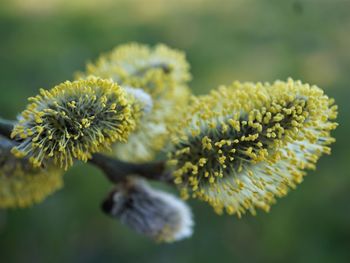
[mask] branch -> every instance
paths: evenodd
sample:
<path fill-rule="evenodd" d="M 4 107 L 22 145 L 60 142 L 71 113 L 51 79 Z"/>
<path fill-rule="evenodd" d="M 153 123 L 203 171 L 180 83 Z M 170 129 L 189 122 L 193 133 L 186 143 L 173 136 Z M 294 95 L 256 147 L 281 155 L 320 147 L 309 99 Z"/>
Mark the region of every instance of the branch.
<path fill-rule="evenodd" d="M 170 173 L 165 172 L 165 161 L 142 163 L 132 163 L 123 161 L 116 159 L 100 154 L 94 154 L 92 159 L 88 161 L 100 168 L 111 182 L 116 183 L 120 182 L 125 180 L 128 175 L 138 175 L 143 177 L 147 179 L 160 181 L 170 183 L 172 183 L 172 177 Z"/>
<path fill-rule="evenodd" d="M 171 174 L 166 172 L 165 161 L 142 163 L 139 164 L 127 162 L 116 159 L 97 153 L 92 156 L 94 157 L 88 161 L 94 165 L 101 169 L 109 180 L 114 183 L 121 182 L 125 180 L 127 176 L 132 175 L 138 175 L 151 180 L 155 180 L 170 183 L 172 183 L 172 178 Z M 15 122 L 0 118 L 0 134 L 10 139 L 10 136 Z"/>

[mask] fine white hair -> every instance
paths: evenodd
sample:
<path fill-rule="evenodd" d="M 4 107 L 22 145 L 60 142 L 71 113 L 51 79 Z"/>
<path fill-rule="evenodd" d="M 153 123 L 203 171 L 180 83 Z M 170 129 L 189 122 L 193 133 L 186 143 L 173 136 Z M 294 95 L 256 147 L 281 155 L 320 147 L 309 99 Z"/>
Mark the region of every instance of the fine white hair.
<path fill-rule="evenodd" d="M 146 181 L 138 178 L 132 178 L 125 184 L 119 185 L 110 195 L 105 201 L 103 205 L 103 210 L 108 214 L 115 218 L 119 219 L 121 222 L 137 232 L 145 235 L 159 242 L 171 242 L 178 241 L 191 236 L 193 232 L 193 225 L 192 212 L 185 202 L 173 195 L 163 191 L 155 189 L 148 185 Z"/>
<path fill-rule="evenodd" d="M 122 86 L 126 92 L 132 96 L 142 105 L 142 109 L 145 114 L 147 114 L 151 112 L 153 108 L 153 102 L 152 98 L 148 93 L 143 90 L 139 88 L 128 86 Z"/>

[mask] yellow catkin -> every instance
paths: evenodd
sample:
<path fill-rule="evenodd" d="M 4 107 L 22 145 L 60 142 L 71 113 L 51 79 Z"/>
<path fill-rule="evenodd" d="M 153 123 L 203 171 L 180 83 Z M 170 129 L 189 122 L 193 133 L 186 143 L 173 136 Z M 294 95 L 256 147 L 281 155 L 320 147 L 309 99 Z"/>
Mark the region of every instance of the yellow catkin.
<path fill-rule="evenodd" d="M 30 103 L 26 110 L 22 112 L 11 136 L 21 142 L 19 145 L 13 148 L 12 152 L 18 157 L 28 157 L 31 163 L 36 167 L 40 167 L 45 160 L 52 160 L 57 165 L 67 170 L 73 163 L 74 159 L 85 161 L 91 158 L 91 154 L 107 149 L 116 141 L 126 141 L 130 133 L 135 127 L 135 115 L 132 111 L 131 105 L 123 89 L 111 81 L 92 77 L 85 80 L 80 80 L 72 82 L 67 81 L 49 90 L 40 90 L 40 94 L 29 99 Z"/>
<path fill-rule="evenodd" d="M 86 76 L 93 75 L 104 78 L 109 78 L 124 87 L 131 88 L 140 89 L 149 94 L 153 102 L 152 110 L 143 116 L 134 132 L 130 136 L 128 142 L 123 144 L 119 143 L 115 144 L 114 151 L 115 155 L 122 160 L 131 161 L 148 161 L 154 159 L 156 155 L 163 149 L 168 138 L 169 130 L 177 120 L 178 112 L 181 112 L 187 105 L 190 93 L 187 83 L 191 78 L 189 71 L 189 65 L 183 52 L 170 48 L 163 44 L 159 44 L 154 47 L 136 43 L 132 43 L 118 46 L 110 52 L 102 55 L 93 63 L 88 64 L 84 73 L 78 73 L 76 78 L 86 78 Z"/>
<path fill-rule="evenodd" d="M 17 159 L 10 151 L 13 145 L 11 141 L 0 136 L 0 208 L 6 208 L 27 207 L 43 201 L 47 196 L 60 189 L 63 185 L 62 171 L 52 166 L 34 168 L 27 159 Z"/>
<path fill-rule="evenodd" d="M 330 134 L 331 130 L 335 129 L 337 124 L 333 122 L 337 115 L 337 106 L 333 105 L 334 101 L 326 96 L 320 88 L 289 79 L 287 82 L 277 81 L 272 84 L 266 83 L 242 83 L 236 82 L 228 87 L 221 87 L 207 95 L 194 99 L 181 120 L 174 128 L 172 142 L 169 157 L 169 166 L 174 170 L 175 183 L 179 185 L 183 197 L 187 198 L 191 196 L 201 199 L 211 204 L 218 213 L 226 212 L 240 216 L 248 210 L 254 215 L 257 207 L 269 212 L 270 205 L 275 202 L 275 197 L 285 196 L 289 188 L 293 188 L 302 181 L 306 169 L 314 169 L 317 161 L 321 155 L 331 153 L 328 145 L 335 141 Z"/>

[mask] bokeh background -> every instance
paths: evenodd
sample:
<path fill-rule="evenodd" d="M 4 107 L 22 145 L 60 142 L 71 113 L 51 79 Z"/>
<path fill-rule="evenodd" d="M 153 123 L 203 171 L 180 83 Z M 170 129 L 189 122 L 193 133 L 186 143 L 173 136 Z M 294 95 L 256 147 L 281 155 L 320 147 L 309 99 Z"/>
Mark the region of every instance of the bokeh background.
<path fill-rule="evenodd" d="M 339 127 L 334 133 L 337 141 L 333 146 L 333 155 L 321 158 L 317 171 L 311 171 L 299 187 L 277 203 L 268 214 L 261 212 L 255 217 L 249 215 L 239 220 L 235 217 L 215 215 L 210 207 L 200 202 L 192 201 L 196 222 L 195 233 L 191 239 L 171 245 L 159 245 L 133 232 L 101 213 L 99 209 L 100 201 L 111 187 L 99 171 L 92 166 L 79 164 L 69 171 L 65 177 L 65 188 L 41 204 L 29 209 L 0 211 L 0 262 L 142 262 L 179 262 L 183 263 L 196 262 L 350 262 L 350 119 L 350 1 L 340 0 L 231 0 L 139 0 L 1 0 L 0 9 L 0 116 L 13 119 L 24 107 L 27 97 L 36 94 L 39 88 L 48 88 L 72 77 L 73 72 L 83 69 L 85 62 L 96 58 L 100 52 L 108 51 L 116 45 L 132 41 L 153 44 L 162 42 L 185 51 L 192 66 L 193 80 L 191 84 L 194 93 L 202 94 L 220 84 L 228 84 L 234 80 L 249 81 L 271 81 L 290 77 L 321 86 L 331 96 L 335 98 L 340 108 Z"/>

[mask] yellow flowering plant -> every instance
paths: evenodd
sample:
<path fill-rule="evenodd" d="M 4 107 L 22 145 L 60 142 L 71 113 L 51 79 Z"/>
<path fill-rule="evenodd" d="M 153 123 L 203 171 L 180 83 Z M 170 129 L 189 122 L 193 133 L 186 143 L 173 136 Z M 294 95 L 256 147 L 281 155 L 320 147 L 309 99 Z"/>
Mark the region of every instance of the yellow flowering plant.
<path fill-rule="evenodd" d="M 100 79 L 92 77 L 88 79 L 71 82 L 67 81 L 49 90 L 41 90 L 39 95 L 29 98 L 30 103 L 25 110 L 19 115 L 19 119 L 12 132 L 11 137 L 20 141 L 19 145 L 14 147 L 12 151 L 17 157 L 28 156 L 33 165 L 39 167 L 45 159 L 50 158 L 60 167 L 67 169 L 73 164 L 73 158 L 85 161 L 91 158 L 91 154 L 109 147 L 113 141 L 126 141 L 128 135 L 135 125 L 135 121 L 131 112 L 130 104 L 127 100 L 125 91 L 112 81 Z"/>
<path fill-rule="evenodd" d="M 218 213 L 222 213 L 224 207 L 229 214 L 236 214 L 240 217 L 247 209 L 254 215 L 256 206 L 268 211 L 276 196 L 284 196 L 289 188 L 293 188 L 302 181 L 306 169 L 315 169 L 317 161 L 321 155 L 330 153 L 329 145 L 334 141 L 329 132 L 338 126 L 333 122 L 337 114 L 337 107 L 333 105 L 334 101 L 330 99 L 317 87 L 289 79 L 287 82 L 277 81 L 272 84 L 266 83 L 242 83 L 236 82 L 228 87 L 221 87 L 207 95 L 198 98 L 194 98 L 185 115 L 174 129 L 168 164 L 173 167 L 173 174 L 176 184 L 180 186 L 182 196 L 186 198 L 192 196 L 203 200 L 211 204 Z"/>
<path fill-rule="evenodd" d="M 196 96 L 191 93 L 188 85 L 191 75 L 184 53 L 161 44 L 151 47 L 140 44 L 133 43 L 119 46 L 110 52 L 103 54 L 95 61 L 87 64 L 85 71 L 76 73 L 74 81 L 66 81 L 48 90 L 40 90 L 40 94 L 29 99 L 29 104 L 14 122 L 0 119 L 0 208 L 25 207 L 39 202 L 62 186 L 62 174 L 79 160 L 99 167 L 114 186 L 102 204 L 102 210 L 112 218 L 117 219 L 130 228 L 159 242 L 173 242 L 191 236 L 194 226 L 192 213 L 185 200 L 191 198 L 199 199 L 210 204 L 219 215 L 225 212 L 241 217 L 248 211 L 255 216 L 257 207 L 268 212 L 273 203 L 302 181 L 308 169 L 315 169 L 318 159 L 324 154 L 330 154 L 330 144 L 335 141 L 330 132 L 336 128 L 337 106 L 319 87 L 292 80 L 265 83 L 235 82 L 227 86 L 220 86 L 206 95 Z M 180 198 L 152 187 L 146 180 L 154 180 L 169 184 L 179 190 Z"/>

